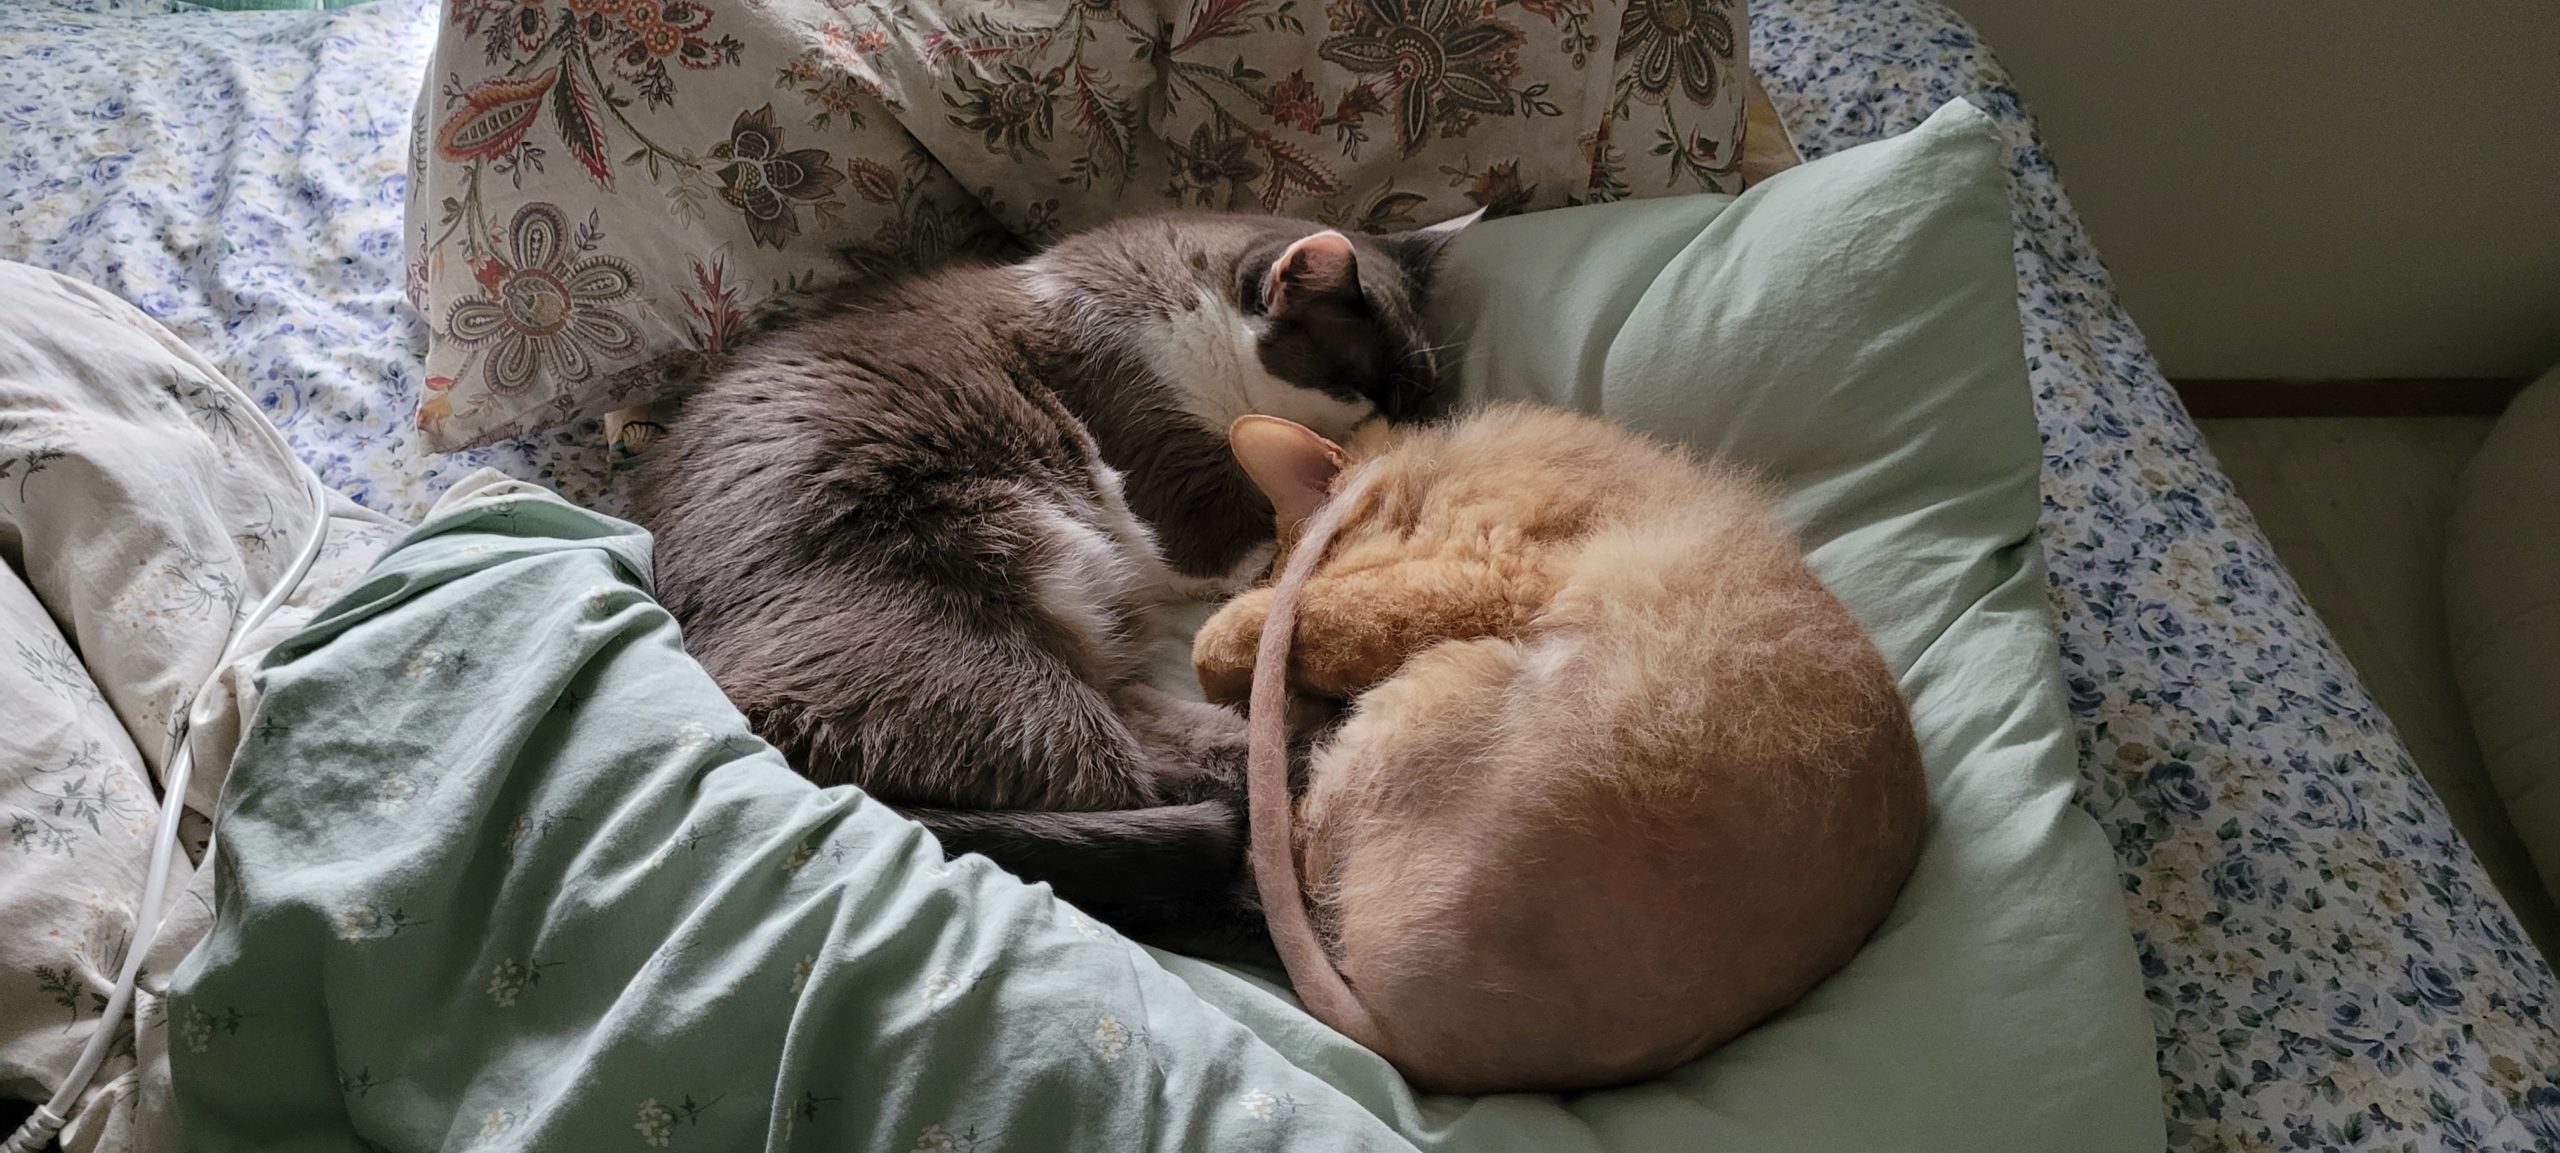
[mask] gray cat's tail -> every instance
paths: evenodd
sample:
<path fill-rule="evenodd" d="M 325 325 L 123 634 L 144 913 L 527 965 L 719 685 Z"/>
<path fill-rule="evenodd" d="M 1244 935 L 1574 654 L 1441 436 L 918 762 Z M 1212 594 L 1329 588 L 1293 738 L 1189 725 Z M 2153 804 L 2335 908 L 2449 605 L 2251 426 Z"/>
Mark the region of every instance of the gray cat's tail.
<path fill-rule="evenodd" d="M 934 834 L 947 854 L 977 853 L 1026 881 L 1048 883 L 1056 895 L 1138 941 L 1179 952 L 1221 960 L 1268 963 L 1274 959 L 1250 880 L 1241 869 L 1245 831 L 1242 811 L 1232 802 L 1202 801 L 1133 809 L 1081 811 L 900 809 Z"/>
<path fill-rule="evenodd" d="M 1027 880 L 1049 883 L 1058 895 L 1080 905 L 1109 896 L 1157 898 L 1221 887 L 1235 880 L 1244 837 L 1237 809 L 1228 803 L 1205 802 L 1131 809 L 1083 811 L 900 809 L 935 834 L 948 854 L 977 853 Z"/>

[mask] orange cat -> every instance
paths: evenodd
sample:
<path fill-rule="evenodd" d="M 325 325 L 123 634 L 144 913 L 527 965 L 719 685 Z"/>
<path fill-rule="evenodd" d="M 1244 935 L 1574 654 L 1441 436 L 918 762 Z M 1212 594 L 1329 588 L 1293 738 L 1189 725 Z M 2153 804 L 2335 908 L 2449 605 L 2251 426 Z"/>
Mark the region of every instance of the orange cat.
<path fill-rule="evenodd" d="M 1888 912 L 1917 857 L 1925 815 L 1923 773 L 1906 706 L 1877 649 L 1809 569 L 1754 482 L 1603 421 L 1539 407 L 1502 407 L 1436 427 L 1365 431 L 1350 453 L 1289 421 L 1247 416 L 1230 431 L 1234 452 L 1279 514 L 1281 582 L 1230 601 L 1197 634 L 1194 665 L 1212 699 L 1254 698 L 1253 859 L 1273 937 L 1299 995 L 1313 1014 L 1392 1061 L 1417 1087 L 1443 1092 L 1564 1091 L 1636 1081 L 1686 1063 L 1796 1000 L 1849 959 Z M 1314 750 L 1291 828 L 1281 715 L 1291 697 L 1349 701 L 1348 718 Z"/>

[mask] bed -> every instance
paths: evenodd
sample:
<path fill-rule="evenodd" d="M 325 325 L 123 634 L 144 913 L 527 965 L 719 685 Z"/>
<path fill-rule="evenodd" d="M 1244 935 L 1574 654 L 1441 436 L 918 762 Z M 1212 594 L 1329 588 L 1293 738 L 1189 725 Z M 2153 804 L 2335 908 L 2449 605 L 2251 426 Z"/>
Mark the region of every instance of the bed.
<path fill-rule="evenodd" d="M 1841 3 L 1789 0 L 1752 9 L 1754 65 L 1809 158 L 1909 129 L 1946 100 L 1971 94 L 1997 115 L 2012 147 L 2019 303 L 2044 450 L 2042 533 L 2082 761 L 2081 801 L 2114 846 L 2151 1011 L 2173 1149 L 2401 1146 L 2515 1150 L 2560 1145 L 2560 1041 L 2549 1018 L 2555 982 L 2211 458 L 2113 294 L 2005 73 L 1960 18 L 1926 0 Z M 432 3 L 386 0 L 332 15 L 167 13 L 165 5 L 96 1 L 0 14 L 0 73 L 25 79 L 0 101 L 0 255 L 103 285 L 159 320 L 254 394 L 324 480 L 372 509 L 415 520 L 447 485 L 483 464 L 611 510 L 615 477 L 593 424 L 445 457 L 425 453 L 407 419 L 424 386 L 421 330 L 402 302 L 401 203 L 411 95 L 431 42 Z M 138 42 L 171 63 L 163 74 L 128 78 L 78 63 Z"/>

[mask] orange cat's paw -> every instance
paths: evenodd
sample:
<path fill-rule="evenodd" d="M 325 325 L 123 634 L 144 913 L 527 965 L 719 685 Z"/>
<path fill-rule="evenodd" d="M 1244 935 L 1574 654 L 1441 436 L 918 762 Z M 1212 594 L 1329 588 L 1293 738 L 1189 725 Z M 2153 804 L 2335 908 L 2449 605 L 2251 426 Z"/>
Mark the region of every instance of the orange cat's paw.
<path fill-rule="evenodd" d="M 1235 596 L 1210 617 L 1194 637 L 1194 669 L 1205 696 L 1213 702 L 1240 706 L 1249 698 L 1253 668 L 1262 631 L 1273 598 L 1270 588 L 1257 588 Z"/>

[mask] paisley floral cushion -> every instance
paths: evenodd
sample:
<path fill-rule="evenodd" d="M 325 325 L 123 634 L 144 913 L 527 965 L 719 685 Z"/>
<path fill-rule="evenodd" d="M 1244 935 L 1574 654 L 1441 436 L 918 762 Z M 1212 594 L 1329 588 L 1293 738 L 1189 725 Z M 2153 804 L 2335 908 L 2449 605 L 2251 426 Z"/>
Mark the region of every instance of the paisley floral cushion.
<path fill-rule="evenodd" d="M 1182 206 L 1282 212 L 1370 230 L 1410 227 L 1484 206 L 1501 212 L 1678 192 L 1737 190 L 1742 182 L 1746 63 L 1743 6 L 1734 0 L 1325 0 L 930 0 L 886 5 L 830 0 L 449 0 L 412 129 L 407 223 L 408 294 L 429 319 L 428 385 L 416 419 L 431 446 L 447 451 L 651 400 L 825 282 L 1031 242 L 1130 212 Z"/>

